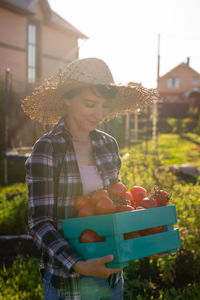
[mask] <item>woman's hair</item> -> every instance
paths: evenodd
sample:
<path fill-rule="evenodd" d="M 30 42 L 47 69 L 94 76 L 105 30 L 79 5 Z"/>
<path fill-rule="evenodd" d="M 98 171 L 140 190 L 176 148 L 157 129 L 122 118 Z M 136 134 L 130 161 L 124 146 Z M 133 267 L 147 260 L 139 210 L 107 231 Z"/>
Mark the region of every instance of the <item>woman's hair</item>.
<path fill-rule="evenodd" d="M 109 101 L 109 100 L 111 101 L 115 96 L 117 92 L 117 89 L 114 87 L 107 86 L 101 85 L 91 85 L 93 86 L 88 86 L 88 87 L 94 94 L 98 96 L 99 94 L 104 98 Z M 64 94 L 64 98 L 71 99 L 79 95 L 79 94 L 87 87 L 84 86 L 80 87 L 73 89 L 69 91 Z"/>

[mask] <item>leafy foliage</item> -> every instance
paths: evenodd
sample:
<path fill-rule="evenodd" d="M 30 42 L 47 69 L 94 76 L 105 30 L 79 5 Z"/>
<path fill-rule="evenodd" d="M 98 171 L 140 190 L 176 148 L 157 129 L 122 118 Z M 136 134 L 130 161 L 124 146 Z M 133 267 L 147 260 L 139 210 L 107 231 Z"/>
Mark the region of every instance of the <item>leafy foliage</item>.
<path fill-rule="evenodd" d="M 200 210 L 200 186 L 198 181 L 194 183 L 188 183 L 179 180 L 176 176 L 169 174 L 163 176 L 156 171 L 160 166 L 169 164 L 173 162 L 182 163 L 187 161 L 199 163 L 199 154 L 197 145 L 200 141 L 200 137 L 194 134 L 188 134 L 181 137 L 177 135 L 161 135 L 159 138 L 159 151 L 157 155 L 140 153 L 137 147 L 132 148 L 127 151 L 123 151 L 122 166 L 120 177 L 129 190 L 134 185 L 140 185 L 147 189 L 149 193 L 156 186 L 166 190 L 171 196 L 171 204 L 176 204 L 178 219 L 178 225 L 181 237 L 181 247 L 176 254 L 167 255 L 163 258 L 145 258 L 131 262 L 129 266 L 124 269 L 125 283 L 124 300 L 129 300 L 133 299 L 142 300 L 157 299 L 170 300 L 200 300 L 200 294 Z M 3 267 L 0 271 L 0 300 L 7 299 L 15 300 L 22 299 L 42 299 L 42 286 L 40 282 L 39 267 L 39 263 L 37 260 L 17 258 L 10 270 Z M 18 184 L 0 189 L 0 232 L 7 233 L 27 233 L 27 189 L 25 184 Z M 191 148 L 196 148 L 191 156 Z"/>
<path fill-rule="evenodd" d="M 28 202 L 27 189 L 25 184 L 16 184 L 9 186 L 0 188 L 0 235 L 4 235 L 25 234 L 28 232 Z"/>
<path fill-rule="evenodd" d="M 37 259 L 31 258 L 26 259 L 20 256 L 18 256 L 13 263 L 13 265 L 7 269 L 4 265 L 0 270 L 0 300 L 6 300 L 4 299 L 15 300 L 38 300 L 43 299 L 43 293 L 40 276 L 39 269 L 39 262 Z"/>
<path fill-rule="evenodd" d="M 156 259 L 145 258 L 134 261 L 125 269 L 125 286 L 124 299 L 171 299 L 199 299 L 200 283 L 200 225 L 199 221 L 200 217 L 200 187 L 199 182 L 193 183 L 186 183 L 180 180 L 174 175 L 168 173 L 163 176 L 155 170 L 161 166 L 167 165 L 171 159 L 183 162 L 188 155 L 187 151 L 193 140 L 193 136 L 189 134 L 189 140 L 182 144 L 181 149 L 181 138 L 176 135 L 165 135 L 162 141 L 159 145 L 162 149 L 162 155 L 142 154 L 135 148 L 130 149 L 129 153 L 124 153 L 123 158 L 122 169 L 120 173 L 121 180 L 129 189 L 134 185 L 139 185 L 145 187 L 149 193 L 156 185 L 165 190 L 171 195 L 170 203 L 176 205 L 178 220 L 178 225 L 181 237 L 182 246 L 177 253 L 165 256 L 164 258 Z M 171 143 L 164 143 L 168 140 L 169 136 L 171 137 Z"/>

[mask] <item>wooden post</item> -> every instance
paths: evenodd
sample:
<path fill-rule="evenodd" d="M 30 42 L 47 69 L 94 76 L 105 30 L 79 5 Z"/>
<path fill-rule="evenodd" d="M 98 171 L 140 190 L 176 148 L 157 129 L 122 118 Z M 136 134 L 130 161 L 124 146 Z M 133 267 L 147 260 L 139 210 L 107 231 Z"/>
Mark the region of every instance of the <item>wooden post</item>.
<path fill-rule="evenodd" d="M 137 145 L 138 137 L 138 114 L 137 109 L 134 114 L 134 139 Z"/>
<path fill-rule="evenodd" d="M 125 116 L 125 143 L 128 148 L 129 148 L 130 144 L 130 115 L 128 112 Z"/>
<path fill-rule="evenodd" d="M 5 72 L 5 88 L 4 105 L 4 156 L 6 153 L 8 141 L 8 110 L 9 92 L 9 82 L 10 70 L 8 67 Z M 7 163 L 7 159 L 5 155 L 4 160 L 4 184 L 7 185 L 8 183 L 8 178 Z"/>
<path fill-rule="evenodd" d="M 157 150 L 158 136 L 158 109 L 157 104 L 158 106 L 158 99 L 154 100 L 153 107 L 152 120 L 153 118 L 152 135 L 152 150 L 155 154 Z M 160 70 L 160 33 L 158 36 L 158 53 L 157 70 L 157 88 L 159 84 Z"/>

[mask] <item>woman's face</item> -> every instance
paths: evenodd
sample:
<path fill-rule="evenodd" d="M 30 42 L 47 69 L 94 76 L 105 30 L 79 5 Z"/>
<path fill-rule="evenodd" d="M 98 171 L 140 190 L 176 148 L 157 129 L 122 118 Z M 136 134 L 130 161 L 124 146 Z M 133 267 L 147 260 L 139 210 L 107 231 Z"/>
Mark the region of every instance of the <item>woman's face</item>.
<path fill-rule="evenodd" d="M 105 119 L 109 112 L 108 101 L 104 98 L 97 92 L 93 92 L 88 88 L 86 88 L 81 91 L 79 95 L 76 96 L 71 99 L 65 99 L 65 103 L 67 106 L 67 120 L 74 129 L 88 132 L 96 128 L 99 123 Z"/>

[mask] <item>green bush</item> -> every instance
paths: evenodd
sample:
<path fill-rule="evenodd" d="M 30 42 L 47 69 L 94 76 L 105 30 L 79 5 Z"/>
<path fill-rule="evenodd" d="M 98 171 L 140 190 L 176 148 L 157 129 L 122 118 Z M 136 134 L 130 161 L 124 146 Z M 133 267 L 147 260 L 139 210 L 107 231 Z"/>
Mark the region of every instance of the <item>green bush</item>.
<path fill-rule="evenodd" d="M 38 300 L 43 299 L 43 293 L 40 274 L 39 269 L 39 260 L 32 258 L 25 258 L 18 256 L 15 260 L 10 268 L 6 268 L 4 265 L 0 270 L 0 300 Z"/>
<path fill-rule="evenodd" d="M 126 153 L 124 152 L 122 160 L 122 168 L 120 172 L 120 178 L 129 190 L 134 185 L 139 185 L 144 187 L 150 192 L 153 188 L 156 185 L 168 191 L 171 196 L 171 204 L 175 204 L 177 209 L 178 222 L 181 238 L 181 248 L 174 254 L 168 255 L 163 258 L 155 259 L 145 258 L 131 262 L 129 266 L 124 269 L 125 283 L 124 300 L 134 299 L 147 300 L 151 299 L 176 300 L 200 300 L 200 294 L 200 203 L 200 187 L 199 182 L 195 183 L 187 183 L 179 181 L 176 177 L 170 174 L 161 175 L 156 171 L 159 167 L 171 162 L 172 157 L 186 161 L 188 149 L 193 147 L 192 141 L 186 143 L 180 148 L 183 143 L 181 139 L 175 135 L 167 136 L 165 146 L 160 144 L 162 155 L 143 154 L 138 152 L 136 147 L 132 148 Z M 2 278 L 0 282 L 0 299 L 9 299 L 13 300 L 22 299 L 41 299 L 42 292 L 40 282 L 39 284 L 40 277 L 38 271 L 38 262 L 34 260 L 35 264 L 30 262 L 29 276 L 23 276 L 23 272 L 27 273 L 23 268 L 28 262 L 17 259 L 12 268 L 8 270 L 4 269 L 5 276 L 2 275 L 3 269 L 0 274 Z M 6 217 L 6 209 L 10 211 L 2 224 L 2 218 L 0 217 L 0 229 L 7 228 L 6 231 L 11 233 L 15 232 L 15 227 L 22 228 L 20 233 L 24 233 L 27 229 L 27 189 L 25 184 L 20 185 L 15 185 L 0 189 L 0 216 L 2 207 Z M 194 135 L 192 140 L 197 141 L 198 136 Z M 14 285 L 15 287 L 15 293 L 11 294 Z M 37 273 L 37 280 L 31 280 L 35 277 Z M 25 284 L 20 283 L 20 277 Z M 9 276 L 11 281 L 6 282 Z M 17 273 L 21 274 L 18 279 Z M 174 152 L 171 145 L 174 145 Z M 39 291 L 36 298 L 36 291 Z M 22 214 L 20 218 L 20 210 Z"/>
<path fill-rule="evenodd" d="M 0 235 L 28 234 L 28 199 L 27 188 L 25 184 L 16 184 L 9 186 L 0 188 Z"/>
<path fill-rule="evenodd" d="M 178 225 L 180 232 L 182 245 L 178 252 L 172 255 L 168 255 L 161 259 L 155 259 L 145 258 L 134 261 L 125 269 L 125 286 L 124 299 L 178 299 L 199 299 L 200 284 L 199 280 L 200 276 L 200 225 L 199 221 L 200 217 L 200 186 L 198 181 L 197 184 L 181 182 L 174 176 L 169 174 L 161 176 L 156 170 L 158 167 L 163 166 L 163 159 L 157 155 L 147 155 L 139 153 L 132 148 L 128 153 L 123 155 L 123 166 L 120 175 L 121 179 L 125 185 L 129 188 L 135 185 L 139 185 L 145 187 L 148 192 L 152 191 L 155 185 L 168 191 L 171 196 L 171 203 L 176 205 L 178 220 Z"/>
<path fill-rule="evenodd" d="M 198 120 L 196 126 L 194 130 L 194 131 L 196 134 L 200 135 L 200 117 L 199 115 Z"/>
<path fill-rule="evenodd" d="M 168 125 L 171 129 L 171 132 L 174 133 L 178 133 L 180 134 L 189 132 L 193 132 L 197 124 L 197 123 L 196 119 L 192 118 L 193 117 L 190 117 L 181 119 L 175 118 L 168 118 L 167 121 Z"/>

